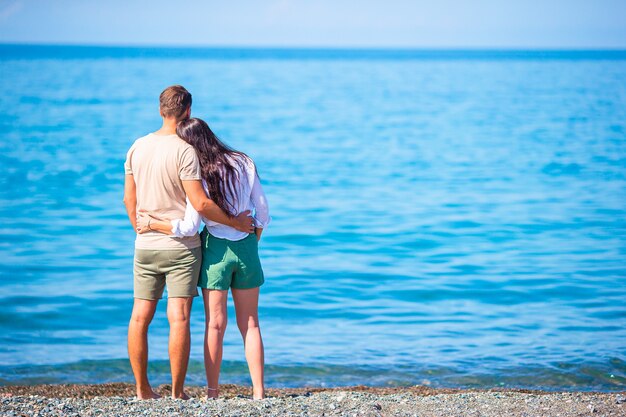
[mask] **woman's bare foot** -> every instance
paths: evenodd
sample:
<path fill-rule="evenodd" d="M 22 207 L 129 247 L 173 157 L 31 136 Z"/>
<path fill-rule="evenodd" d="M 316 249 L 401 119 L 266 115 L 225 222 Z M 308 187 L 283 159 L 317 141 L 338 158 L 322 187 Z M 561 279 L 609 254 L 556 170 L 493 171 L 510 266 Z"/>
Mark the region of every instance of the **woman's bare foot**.
<path fill-rule="evenodd" d="M 150 389 L 142 391 L 137 390 L 137 398 L 141 400 L 156 399 L 158 399 L 162 397 L 156 393 L 150 388 Z"/>
<path fill-rule="evenodd" d="M 262 388 L 258 390 L 257 389 L 253 389 L 253 399 L 256 400 L 261 400 L 265 398 L 264 388 Z"/>
<path fill-rule="evenodd" d="M 208 399 L 217 399 L 219 395 L 219 393 L 218 388 L 207 388 L 207 395 Z"/>

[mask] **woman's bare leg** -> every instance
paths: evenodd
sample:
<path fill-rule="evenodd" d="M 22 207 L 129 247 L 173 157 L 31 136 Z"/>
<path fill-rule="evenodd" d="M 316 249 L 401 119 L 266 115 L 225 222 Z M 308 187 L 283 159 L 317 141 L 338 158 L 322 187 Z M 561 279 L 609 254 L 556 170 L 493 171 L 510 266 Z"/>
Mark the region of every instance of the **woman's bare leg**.
<path fill-rule="evenodd" d="M 253 395 L 254 399 L 261 399 L 265 397 L 264 388 L 264 349 L 259 325 L 258 314 L 258 309 L 259 287 L 251 289 L 232 289 L 233 298 L 235 305 L 238 327 L 240 331 L 244 342 L 245 350 L 245 354 L 249 369 L 253 386 Z"/>
<path fill-rule="evenodd" d="M 204 359 L 208 387 L 207 394 L 209 398 L 217 398 L 219 394 L 218 389 L 220 369 L 222 360 L 223 342 L 224 334 L 227 323 L 227 303 L 228 291 L 202 289 L 205 311 L 205 326 Z"/>

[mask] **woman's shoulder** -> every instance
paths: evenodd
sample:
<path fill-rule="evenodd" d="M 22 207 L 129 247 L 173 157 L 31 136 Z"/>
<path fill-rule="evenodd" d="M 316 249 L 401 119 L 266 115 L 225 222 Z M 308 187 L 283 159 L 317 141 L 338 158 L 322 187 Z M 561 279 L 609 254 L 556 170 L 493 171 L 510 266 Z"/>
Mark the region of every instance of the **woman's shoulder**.
<path fill-rule="evenodd" d="M 256 169 L 255 164 L 251 157 L 243 153 L 234 153 L 229 156 L 232 161 L 247 171 L 255 171 Z"/>

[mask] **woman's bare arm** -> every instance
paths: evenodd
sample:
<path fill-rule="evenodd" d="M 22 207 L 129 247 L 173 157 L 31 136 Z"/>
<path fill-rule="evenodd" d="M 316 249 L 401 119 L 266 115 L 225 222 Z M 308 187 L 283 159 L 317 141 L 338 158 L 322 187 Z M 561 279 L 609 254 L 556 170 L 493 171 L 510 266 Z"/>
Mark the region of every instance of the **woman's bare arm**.
<path fill-rule="evenodd" d="M 173 235 L 172 228 L 173 230 L 172 223 L 168 221 L 163 221 L 157 220 L 151 217 L 147 213 L 143 212 L 139 212 L 137 216 L 137 233 L 142 234 L 151 231 L 155 231 L 169 235 Z"/>

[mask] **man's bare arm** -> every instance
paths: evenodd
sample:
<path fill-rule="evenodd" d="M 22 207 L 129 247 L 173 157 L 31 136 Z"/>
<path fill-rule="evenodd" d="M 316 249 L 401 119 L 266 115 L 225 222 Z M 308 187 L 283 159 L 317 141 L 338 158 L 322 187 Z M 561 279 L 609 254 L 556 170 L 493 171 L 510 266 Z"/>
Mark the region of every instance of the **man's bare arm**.
<path fill-rule="evenodd" d="M 211 200 L 207 196 L 199 180 L 186 180 L 182 181 L 185 192 L 192 206 L 204 217 L 215 222 L 227 225 L 244 232 L 249 233 L 254 233 L 253 219 L 249 215 L 251 211 L 246 211 L 241 213 L 236 216 L 230 216 L 221 209 Z"/>
<path fill-rule="evenodd" d="M 124 194 L 123 201 L 130 221 L 133 227 L 133 229 L 136 233 L 136 207 L 137 203 L 136 192 L 136 186 L 133 175 L 125 175 Z"/>

